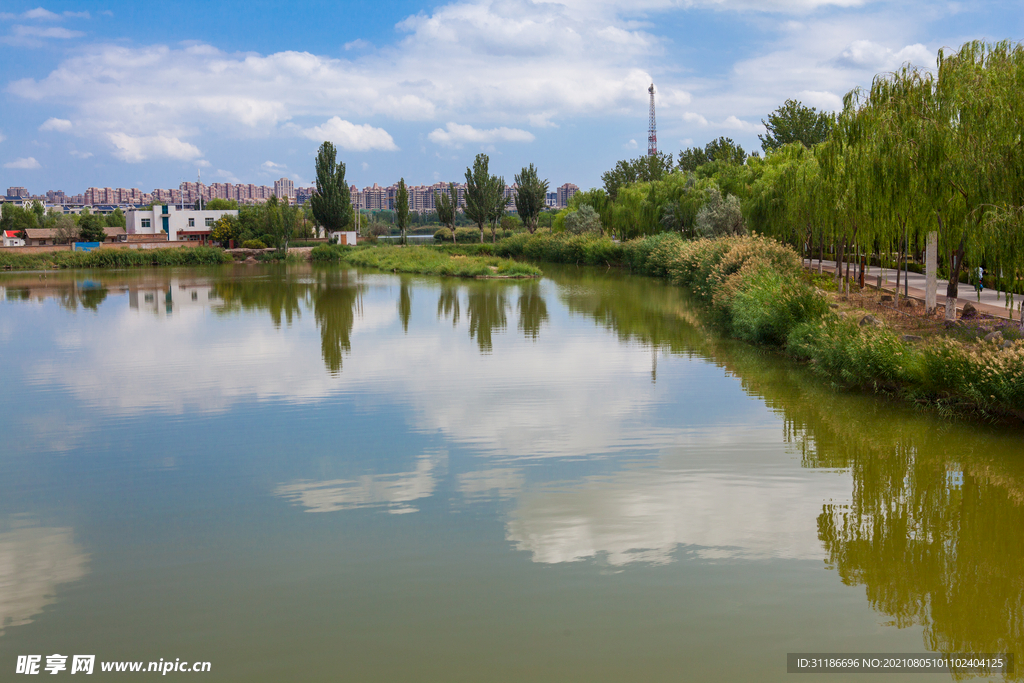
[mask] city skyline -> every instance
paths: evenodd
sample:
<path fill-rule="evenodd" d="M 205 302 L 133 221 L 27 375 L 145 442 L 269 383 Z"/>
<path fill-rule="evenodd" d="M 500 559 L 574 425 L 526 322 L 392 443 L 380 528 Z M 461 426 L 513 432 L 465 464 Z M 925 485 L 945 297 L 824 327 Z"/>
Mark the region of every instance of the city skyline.
<path fill-rule="evenodd" d="M 169 204 L 194 204 L 200 200 L 224 199 L 235 201 L 240 205 L 263 203 L 273 196 L 303 205 L 315 191 L 315 186 L 297 187 L 288 178 L 279 178 L 272 186 L 248 184 L 184 182 L 177 188 L 156 188 L 151 192 L 143 192 L 138 188 L 89 187 L 83 194 L 67 195 L 64 191 L 50 189 L 44 194 L 33 194 L 24 186 L 8 186 L 4 199 L 23 203 L 39 201 L 46 206 L 139 206 L 159 202 Z M 393 209 L 398 190 L 398 183 L 385 186 L 374 183 L 361 188 L 355 185 L 349 185 L 352 204 L 362 210 Z M 413 211 L 435 211 L 437 194 L 447 191 L 449 182 L 438 182 L 430 185 L 407 185 L 409 207 Z M 547 206 L 554 208 L 564 208 L 580 188 L 574 183 L 564 183 L 556 187 L 549 187 Z M 515 184 L 506 185 L 507 210 L 514 211 Z M 458 207 L 464 207 L 465 183 L 453 182 L 458 192 Z"/>
<path fill-rule="evenodd" d="M 198 166 L 209 181 L 238 183 L 243 177 L 263 186 L 282 176 L 302 187 L 312 183 L 315 151 L 323 140 L 335 142 L 356 186 L 403 176 L 427 183 L 459 178 L 478 151 L 490 154 L 492 171 L 508 178 L 531 162 L 548 178 L 572 178 L 583 188 L 601 186 L 600 175 L 620 160 L 645 153 L 649 83 L 657 85 L 659 150 L 673 153 L 726 135 L 748 150 L 758 149 L 763 118 L 790 97 L 827 111 L 840 107 L 843 94 L 908 61 L 930 68 L 939 49 L 974 39 L 1019 40 L 1024 34 L 1024 18 L 1017 3 L 999 0 L 971 4 L 853 0 L 688 0 L 515 2 L 477 0 L 443 3 L 401 1 L 384 5 L 294 3 L 267 22 L 269 7 L 226 1 L 213 6 L 186 0 L 172 14 L 155 2 L 114 0 L 101 11 L 71 2 L 6 2 L 0 27 L 4 101 L 0 130 L 0 186 L 84 187 L 97 177 L 114 186 L 147 187 L 193 178 Z M 203 21 L 174 21 L 178 17 L 203 16 Z"/>

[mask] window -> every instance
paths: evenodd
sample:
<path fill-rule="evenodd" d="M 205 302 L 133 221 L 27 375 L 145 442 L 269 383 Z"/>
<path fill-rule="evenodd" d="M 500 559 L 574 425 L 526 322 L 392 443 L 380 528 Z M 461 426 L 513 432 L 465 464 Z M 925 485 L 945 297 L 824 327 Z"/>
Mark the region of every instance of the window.
<path fill-rule="evenodd" d="M 149 219 L 143 218 L 145 219 L 141 219 L 141 227 L 144 228 L 150 228 L 151 226 L 151 219 Z"/>
<path fill-rule="evenodd" d="M 205 225 L 208 227 L 212 227 L 214 223 L 214 219 L 212 217 L 209 217 L 205 218 Z"/>
<path fill-rule="evenodd" d="M 191 227 L 195 227 L 195 219 L 193 218 L 189 218 L 188 221 L 188 226 Z"/>

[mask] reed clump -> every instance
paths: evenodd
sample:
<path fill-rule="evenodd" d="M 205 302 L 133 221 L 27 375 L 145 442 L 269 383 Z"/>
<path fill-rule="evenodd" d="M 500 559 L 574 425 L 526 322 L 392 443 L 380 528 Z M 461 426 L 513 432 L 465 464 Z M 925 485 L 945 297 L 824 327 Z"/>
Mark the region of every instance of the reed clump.
<path fill-rule="evenodd" d="M 221 249 L 212 247 L 199 246 L 150 249 L 109 248 L 90 251 L 64 251 L 24 254 L 5 252 L 0 253 L 0 268 L 11 270 L 23 270 L 87 268 L 124 268 L 148 266 L 186 266 L 217 265 L 231 262 L 232 258 Z"/>

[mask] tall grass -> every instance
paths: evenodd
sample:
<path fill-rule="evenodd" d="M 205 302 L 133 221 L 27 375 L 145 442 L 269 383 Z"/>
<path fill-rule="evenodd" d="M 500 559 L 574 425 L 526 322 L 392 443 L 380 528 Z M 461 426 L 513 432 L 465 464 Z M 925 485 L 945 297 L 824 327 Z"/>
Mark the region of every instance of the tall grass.
<path fill-rule="evenodd" d="M 231 262 L 232 258 L 221 249 L 211 247 L 200 246 L 152 249 L 106 248 L 88 252 L 78 251 L 66 251 L 26 254 L 0 253 L 0 268 L 13 270 L 67 268 L 121 268 L 151 266 L 190 266 L 223 264 Z"/>
<path fill-rule="evenodd" d="M 315 247 L 311 257 L 318 261 L 334 261 L 392 272 L 472 278 L 498 278 L 505 277 L 526 278 L 539 277 L 542 273 L 536 266 L 506 258 L 486 255 L 470 255 L 452 252 L 462 251 L 458 246 L 445 249 L 422 246 L 401 247 L 393 246 L 380 246 L 364 248 Z"/>

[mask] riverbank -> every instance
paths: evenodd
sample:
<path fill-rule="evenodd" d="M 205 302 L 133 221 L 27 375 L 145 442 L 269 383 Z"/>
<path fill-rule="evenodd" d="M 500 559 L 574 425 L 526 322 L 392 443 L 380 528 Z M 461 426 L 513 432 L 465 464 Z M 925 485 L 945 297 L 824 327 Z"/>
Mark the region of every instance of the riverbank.
<path fill-rule="evenodd" d="M 232 257 L 219 248 L 201 246 L 193 247 L 182 246 L 156 249 L 102 249 L 90 251 L 64 251 L 20 254 L 0 253 L 0 270 L 34 270 L 96 268 L 122 268 L 152 266 L 182 266 L 215 265 L 232 262 Z"/>
<path fill-rule="evenodd" d="M 534 265 L 496 256 L 459 253 L 423 246 L 374 246 L 362 248 L 331 246 L 318 246 L 311 251 L 310 258 L 316 262 L 332 262 L 377 269 L 389 272 L 483 279 L 534 278 L 542 276 L 541 270 Z"/>
<path fill-rule="evenodd" d="M 951 414 L 971 414 L 989 418 L 1024 420 L 1024 346 L 1017 325 L 979 317 L 948 324 L 941 320 L 904 320 L 907 312 L 894 309 L 889 316 L 880 297 L 872 303 L 867 293 L 844 299 L 826 291 L 830 281 L 805 270 L 796 251 L 771 239 L 755 236 L 686 241 L 674 234 L 663 234 L 621 243 L 597 237 L 518 235 L 499 243 L 493 250 L 496 255 L 569 263 L 628 267 L 634 273 L 664 278 L 688 288 L 712 310 L 714 320 L 736 339 L 775 348 L 808 364 L 824 379 L 847 388 L 882 393 Z"/>

